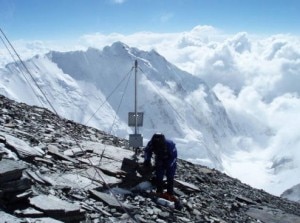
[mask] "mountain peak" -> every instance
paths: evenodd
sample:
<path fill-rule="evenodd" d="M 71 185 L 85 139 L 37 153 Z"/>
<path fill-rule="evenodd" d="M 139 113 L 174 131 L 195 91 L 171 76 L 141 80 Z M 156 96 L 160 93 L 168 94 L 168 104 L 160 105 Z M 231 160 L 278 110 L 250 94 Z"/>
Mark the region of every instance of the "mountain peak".
<path fill-rule="evenodd" d="M 129 46 L 122 42 L 118 41 L 116 42 L 114 42 L 111 46 L 107 46 L 103 48 L 103 52 L 111 52 L 115 54 L 121 54 L 128 53 L 130 48 L 129 47 Z"/>
<path fill-rule="evenodd" d="M 111 46 L 113 48 L 129 48 L 129 46 L 124 43 L 120 41 L 118 41 L 114 42 Z"/>

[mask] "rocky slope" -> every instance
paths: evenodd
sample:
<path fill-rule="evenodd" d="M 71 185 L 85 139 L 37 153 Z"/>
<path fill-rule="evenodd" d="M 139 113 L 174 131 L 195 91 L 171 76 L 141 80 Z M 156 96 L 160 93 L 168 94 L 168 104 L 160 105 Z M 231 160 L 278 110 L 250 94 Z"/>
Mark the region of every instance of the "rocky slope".
<path fill-rule="evenodd" d="M 6 222 L 269 222 L 300 222 L 300 204 L 283 199 L 253 188 L 216 170 L 179 160 L 175 187 L 176 195 L 180 198 L 182 207 L 176 210 L 173 204 L 163 200 L 157 201 L 150 192 L 153 188 L 150 182 L 145 180 L 138 170 L 138 164 L 134 162 L 134 152 L 127 149 L 127 141 L 107 134 L 96 129 L 84 126 L 59 117 L 45 109 L 15 102 L 4 97 L 0 96 L 0 213 L 0 219 Z M 139 156 L 135 159 L 139 161 L 143 158 Z"/>

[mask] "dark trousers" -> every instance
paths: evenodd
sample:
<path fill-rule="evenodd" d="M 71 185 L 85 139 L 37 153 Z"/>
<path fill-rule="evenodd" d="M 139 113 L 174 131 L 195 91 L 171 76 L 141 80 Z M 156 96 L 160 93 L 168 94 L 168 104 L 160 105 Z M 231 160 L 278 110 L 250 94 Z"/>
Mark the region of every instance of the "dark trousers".
<path fill-rule="evenodd" d="M 155 168 L 156 178 L 157 193 L 163 193 L 164 186 L 163 181 L 164 176 L 166 175 L 167 181 L 167 191 L 168 193 L 173 195 L 174 193 L 173 187 L 174 185 L 174 178 L 176 170 L 176 164 L 175 162 L 172 166 L 168 165 L 169 162 L 161 160 L 156 160 Z"/>

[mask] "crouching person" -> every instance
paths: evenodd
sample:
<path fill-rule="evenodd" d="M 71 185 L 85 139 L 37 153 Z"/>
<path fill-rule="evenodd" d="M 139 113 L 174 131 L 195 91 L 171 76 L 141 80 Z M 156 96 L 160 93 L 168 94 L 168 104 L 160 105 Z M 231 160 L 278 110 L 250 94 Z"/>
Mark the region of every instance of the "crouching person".
<path fill-rule="evenodd" d="M 144 161 L 144 167 L 151 166 L 151 159 L 153 152 L 155 156 L 155 165 L 156 183 L 157 189 L 156 191 L 158 195 L 170 200 L 175 200 L 174 193 L 174 178 L 176 170 L 177 164 L 177 150 L 174 142 L 170 140 L 166 139 L 164 135 L 160 133 L 155 133 L 150 140 L 145 148 Z M 167 193 L 163 193 L 164 189 L 163 179 L 165 175 L 167 179 Z"/>

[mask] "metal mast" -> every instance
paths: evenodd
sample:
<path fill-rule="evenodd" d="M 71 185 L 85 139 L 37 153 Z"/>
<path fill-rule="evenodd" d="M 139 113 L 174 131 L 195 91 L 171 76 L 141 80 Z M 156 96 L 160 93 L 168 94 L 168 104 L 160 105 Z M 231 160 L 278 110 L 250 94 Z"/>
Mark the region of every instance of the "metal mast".
<path fill-rule="evenodd" d="M 137 108 L 137 71 L 138 63 L 136 59 L 135 61 L 135 67 L 134 65 L 135 69 L 135 134 L 137 134 L 137 123 L 138 119 Z"/>
<path fill-rule="evenodd" d="M 137 98 L 138 94 L 137 87 L 137 77 L 138 63 L 136 59 L 134 63 L 135 80 L 134 89 L 135 87 L 134 94 L 134 112 L 129 112 L 128 115 L 128 125 L 135 128 L 134 133 L 129 135 L 129 147 L 132 147 L 136 152 L 137 154 L 137 149 L 143 146 L 143 138 L 141 134 L 138 134 L 138 127 L 142 126 L 143 124 L 143 112 L 138 112 L 137 109 L 138 105 L 137 104 Z"/>

